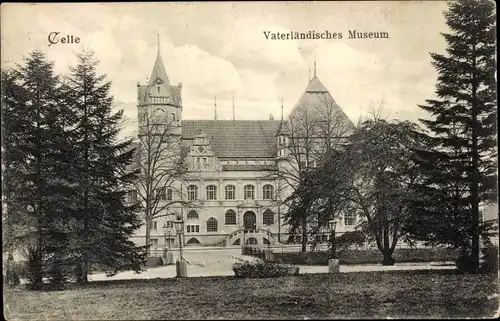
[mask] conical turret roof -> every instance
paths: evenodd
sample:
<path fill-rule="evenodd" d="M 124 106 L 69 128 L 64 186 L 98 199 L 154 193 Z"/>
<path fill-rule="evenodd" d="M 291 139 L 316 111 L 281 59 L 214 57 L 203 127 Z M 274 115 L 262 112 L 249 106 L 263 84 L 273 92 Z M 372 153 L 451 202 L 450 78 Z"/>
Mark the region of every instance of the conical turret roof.
<path fill-rule="evenodd" d="M 317 76 L 314 76 L 310 81 L 306 89 L 306 92 L 315 93 L 328 93 L 328 91 L 324 85 L 322 83 Z"/>
<path fill-rule="evenodd" d="M 305 90 L 299 100 L 290 113 L 289 118 L 295 118 L 304 120 L 305 117 L 310 121 L 331 121 L 334 117 L 336 123 L 347 129 L 354 129 L 354 125 L 344 112 L 336 102 L 328 90 L 316 75 L 312 78 L 309 82 Z"/>

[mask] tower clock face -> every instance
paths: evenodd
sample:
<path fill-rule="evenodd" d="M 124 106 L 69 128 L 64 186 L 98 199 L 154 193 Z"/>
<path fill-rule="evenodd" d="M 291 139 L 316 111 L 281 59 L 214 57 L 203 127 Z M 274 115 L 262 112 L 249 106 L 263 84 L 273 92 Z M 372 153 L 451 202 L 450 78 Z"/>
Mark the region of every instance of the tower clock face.
<path fill-rule="evenodd" d="M 200 154 L 204 153 L 205 152 L 205 148 L 201 146 L 199 146 L 198 149 L 197 149 Z"/>

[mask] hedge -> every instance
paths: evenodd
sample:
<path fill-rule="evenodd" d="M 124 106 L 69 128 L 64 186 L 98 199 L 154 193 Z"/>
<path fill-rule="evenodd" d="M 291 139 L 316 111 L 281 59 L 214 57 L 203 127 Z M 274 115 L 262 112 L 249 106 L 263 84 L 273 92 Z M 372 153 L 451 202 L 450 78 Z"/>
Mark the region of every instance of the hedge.
<path fill-rule="evenodd" d="M 232 267 L 236 277 L 247 278 L 264 278 L 279 277 L 290 276 L 299 274 L 299 268 L 291 265 L 266 262 L 249 262 L 247 261 L 243 263 L 235 263 Z"/>
<path fill-rule="evenodd" d="M 458 255 L 457 251 L 444 248 L 428 248 L 424 249 L 395 249 L 393 257 L 397 263 L 408 262 L 427 262 L 454 261 Z M 305 265 L 328 265 L 328 260 L 331 259 L 331 252 L 306 252 L 284 253 L 274 252 L 274 262 L 283 263 Z M 341 264 L 373 264 L 380 263 L 383 258 L 381 251 L 371 249 L 365 250 L 348 250 L 338 254 L 338 258 Z"/>

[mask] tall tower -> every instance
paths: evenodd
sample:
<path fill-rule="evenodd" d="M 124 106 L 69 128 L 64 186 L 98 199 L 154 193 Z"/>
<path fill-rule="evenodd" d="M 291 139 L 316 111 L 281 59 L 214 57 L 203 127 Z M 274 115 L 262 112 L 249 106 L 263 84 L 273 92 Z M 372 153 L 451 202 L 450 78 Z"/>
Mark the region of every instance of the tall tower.
<path fill-rule="evenodd" d="M 146 85 L 137 84 L 137 102 L 139 126 L 143 125 L 146 120 L 147 115 L 156 119 L 163 119 L 171 125 L 175 134 L 181 135 L 182 103 L 181 93 L 182 89 L 182 84 L 180 83 L 176 86 L 170 84 L 161 56 L 159 38 L 158 39 L 158 47 L 157 56 L 149 79 Z"/>

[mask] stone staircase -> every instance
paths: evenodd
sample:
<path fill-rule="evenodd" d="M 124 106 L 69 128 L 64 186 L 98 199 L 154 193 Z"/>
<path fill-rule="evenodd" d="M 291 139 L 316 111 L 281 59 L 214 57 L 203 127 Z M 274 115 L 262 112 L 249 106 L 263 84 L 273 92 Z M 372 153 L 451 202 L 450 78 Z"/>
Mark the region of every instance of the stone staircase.
<path fill-rule="evenodd" d="M 272 234 L 272 232 L 268 237 L 268 233 L 265 229 L 250 230 L 246 230 L 246 235 L 244 229 L 240 229 L 233 232 L 226 238 L 226 246 L 233 246 L 236 241 L 240 239 L 240 245 L 242 245 L 243 240 L 247 241 L 248 239 L 253 238 L 257 240 L 257 244 L 251 244 L 254 245 L 263 245 L 268 243 L 264 243 L 264 239 L 269 239 L 270 244 L 272 245 L 276 243 L 276 241 Z"/>

